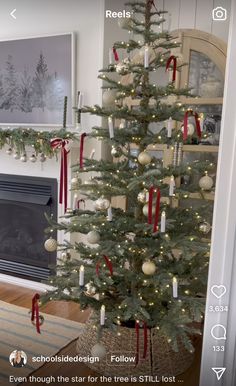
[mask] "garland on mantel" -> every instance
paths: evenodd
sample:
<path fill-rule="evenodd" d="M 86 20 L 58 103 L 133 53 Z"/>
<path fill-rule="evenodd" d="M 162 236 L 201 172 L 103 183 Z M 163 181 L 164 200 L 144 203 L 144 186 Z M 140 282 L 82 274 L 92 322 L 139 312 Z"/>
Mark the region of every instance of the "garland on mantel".
<path fill-rule="evenodd" d="M 59 138 L 63 140 L 71 141 L 78 140 L 78 136 L 74 133 L 68 131 L 64 129 L 49 131 L 38 131 L 34 129 L 30 128 L 26 128 L 4 129 L 0 128 L 0 149 L 6 146 L 6 151 L 10 156 L 12 153 L 15 159 L 20 159 L 23 161 L 27 161 L 27 154 L 29 153 L 31 162 L 35 162 L 37 160 L 37 156 L 40 155 L 40 161 L 45 161 L 47 157 L 50 158 L 57 155 L 58 149 L 51 146 L 52 139 Z"/>

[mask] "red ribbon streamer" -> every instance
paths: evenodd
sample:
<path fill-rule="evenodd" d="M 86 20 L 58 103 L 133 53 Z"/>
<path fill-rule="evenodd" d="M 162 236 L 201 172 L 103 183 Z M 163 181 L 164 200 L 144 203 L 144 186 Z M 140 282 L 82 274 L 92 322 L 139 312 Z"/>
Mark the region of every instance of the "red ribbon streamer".
<path fill-rule="evenodd" d="M 82 133 L 81 135 L 80 144 L 80 168 L 83 169 L 83 158 L 84 146 L 84 142 L 86 135 L 86 133 Z"/>
<path fill-rule="evenodd" d="M 118 63 L 119 59 L 119 58 L 116 48 L 113 47 L 113 52 L 115 61 L 117 61 Z"/>
<path fill-rule="evenodd" d="M 177 66 L 177 59 L 173 54 L 168 60 L 166 64 L 166 71 L 168 70 L 172 62 L 173 62 L 173 67 L 172 82 L 175 82 L 176 78 Z"/>
<path fill-rule="evenodd" d="M 190 115 L 195 117 L 196 129 L 198 137 L 201 138 L 201 128 L 198 114 L 196 111 L 194 114 L 193 110 L 189 110 L 185 112 L 184 119 L 184 126 L 183 139 L 186 140 L 188 136 L 188 116 Z"/>
<path fill-rule="evenodd" d="M 63 202 L 63 194 L 64 196 L 64 207 L 65 213 L 67 209 L 67 205 L 68 185 L 68 162 L 67 158 L 69 151 L 66 150 L 66 146 L 69 142 L 69 140 L 67 140 L 59 138 L 54 138 L 56 139 L 51 140 L 51 146 L 54 150 L 55 149 L 61 148 L 61 159 L 60 180 L 59 202 L 61 205 Z"/>
<path fill-rule="evenodd" d="M 38 302 L 40 298 L 40 296 L 37 292 L 34 297 L 32 299 L 32 304 L 31 319 L 32 323 L 35 319 L 36 323 L 36 329 L 38 333 L 40 333 L 40 329 L 39 314 L 39 307 Z"/>
<path fill-rule="evenodd" d="M 140 349 L 139 350 L 140 342 L 140 324 L 137 320 L 135 324 L 136 336 L 136 365 L 139 363 Z M 143 322 L 143 326 L 144 334 L 143 333 L 144 339 L 144 344 L 143 355 L 143 359 L 146 359 L 147 354 L 148 342 L 148 337 L 147 326 L 146 322 Z"/>
<path fill-rule="evenodd" d="M 158 223 L 160 207 L 160 191 L 161 190 L 157 189 L 157 193 L 155 209 L 155 214 L 153 228 L 153 233 L 157 232 L 158 228 Z M 148 224 L 152 224 L 153 222 L 152 207 L 153 209 L 153 197 L 155 190 L 156 189 L 152 186 L 149 190 L 149 194 L 148 211 Z"/>
<path fill-rule="evenodd" d="M 113 274 L 113 268 L 111 260 L 105 255 L 103 255 L 103 257 L 105 261 L 106 265 L 110 272 L 111 277 Z M 96 275 L 99 276 L 100 267 L 101 263 L 101 261 L 98 261 L 97 265 L 96 266 Z"/>
<path fill-rule="evenodd" d="M 161 198 L 160 194 L 160 190 L 158 188 L 156 201 L 155 216 L 153 228 L 153 233 L 157 232 L 158 228 L 158 223 L 160 207 L 160 198 Z"/>
<path fill-rule="evenodd" d="M 149 192 L 148 210 L 148 224 L 152 224 L 152 211 L 153 201 L 154 187 L 152 187 L 154 186 L 150 187 Z"/>

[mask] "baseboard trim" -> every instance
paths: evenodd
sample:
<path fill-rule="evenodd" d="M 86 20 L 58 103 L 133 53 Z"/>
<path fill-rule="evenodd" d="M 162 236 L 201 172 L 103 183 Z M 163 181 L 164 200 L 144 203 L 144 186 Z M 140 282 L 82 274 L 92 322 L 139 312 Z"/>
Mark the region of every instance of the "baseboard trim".
<path fill-rule="evenodd" d="M 49 291 L 53 289 L 53 287 L 45 284 L 43 283 L 35 282 L 33 281 L 20 278 L 4 274 L 0 274 L 0 282 L 14 285 L 19 286 L 37 291 L 41 292 L 45 292 Z"/>

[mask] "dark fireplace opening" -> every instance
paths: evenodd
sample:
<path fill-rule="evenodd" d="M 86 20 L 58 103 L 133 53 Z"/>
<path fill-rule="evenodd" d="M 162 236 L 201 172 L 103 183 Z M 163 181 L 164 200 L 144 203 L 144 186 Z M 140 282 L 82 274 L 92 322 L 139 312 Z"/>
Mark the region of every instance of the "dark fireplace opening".
<path fill-rule="evenodd" d="M 47 279 L 56 263 L 56 252 L 47 252 L 44 247 L 45 235 L 45 230 L 48 226 L 45 216 L 46 212 L 49 216 L 53 214 L 55 220 L 57 217 L 57 180 L 48 178 L 8 175 L 0 174 L 0 272 L 36 281 L 42 281 Z"/>

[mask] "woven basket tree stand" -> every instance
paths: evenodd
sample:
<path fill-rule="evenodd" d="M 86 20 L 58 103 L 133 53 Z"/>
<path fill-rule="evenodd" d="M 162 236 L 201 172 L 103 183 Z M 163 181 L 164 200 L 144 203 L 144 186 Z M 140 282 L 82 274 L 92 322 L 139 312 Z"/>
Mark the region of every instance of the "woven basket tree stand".
<path fill-rule="evenodd" d="M 161 379 L 162 376 L 176 376 L 182 373 L 190 367 L 193 361 L 194 355 L 186 350 L 183 344 L 179 343 L 179 352 L 177 353 L 171 349 L 171 345 L 167 342 L 167 338 L 161 334 L 157 329 L 147 329 L 147 348 L 146 357 L 143 359 L 144 346 L 143 329 L 140 329 L 139 338 L 139 357 L 138 362 L 134 363 L 124 362 L 111 362 L 111 355 L 118 357 L 124 355 L 130 357 L 137 355 L 136 349 L 137 339 L 135 328 L 119 327 L 117 333 L 112 332 L 109 330 L 104 330 L 100 342 L 106 349 L 106 357 L 96 363 L 85 363 L 88 367 L 97 372 L 106 376 L 115 376 L 148 375 L 155 376 Z M 79 337 L 77 343 L 77 353 L 81 356 L 91 356 L 91 349 L 97 342 L 97 332 L 90 319 L 87 323 L 83 333 Z"/>

